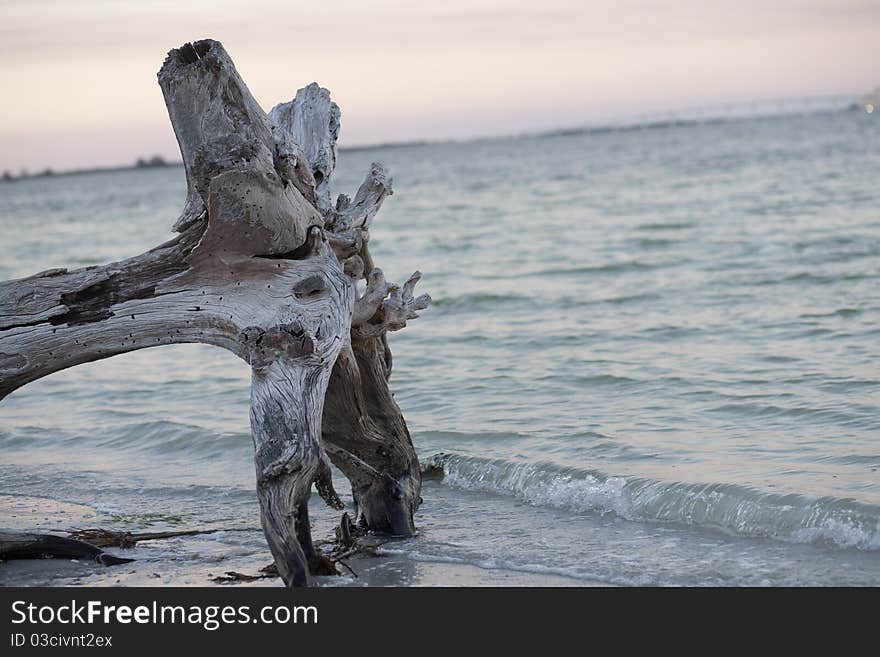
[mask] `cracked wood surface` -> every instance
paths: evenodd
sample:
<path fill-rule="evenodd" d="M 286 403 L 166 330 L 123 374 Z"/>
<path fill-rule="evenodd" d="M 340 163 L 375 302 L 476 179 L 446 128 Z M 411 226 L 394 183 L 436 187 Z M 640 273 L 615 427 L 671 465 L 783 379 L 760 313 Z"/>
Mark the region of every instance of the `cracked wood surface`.
<path fill-rule="evenodd" d="M 383 166 L 374 164 L 352 200 L 343 195 L 331 204 L 329 182 L 335 164 L 340 112 L 326 90 L 312 83 L 266 115 L 255 101 L 220 43 L 206 39 L 171 50 L 158 76 L 184 163 L 188 191 L 174 239 L 138 256 L 110 264 L 74 270 L 56 269 L 0 284 L 0 399 L 31 381 L 72 366 L 147 347 L 192 341 L 223 347 L 250 363 L 252 374 L 250 415 L 262 526 L 279 571 L 287 586 L 308 585 L 310 574 L 328 573 L 328 563 L 314 548 L 309 527 L 308 502 L 312 484 L 331 507 L 344 506 L 332 486 L 328 455 L 349 479 L 362 523 L 374 531 L 411 535 L 415 530 L 413 516 L 421 499 L 418 461 L 405 422 L 387 384 L 392 362 L 385 333 L 401 328 L 431 301 L 428 296 L 412 297 L 418 272 L 402 287 L 387 283 L 368 251 L 369 225 L 392 188 Z M 358 296 L 356 281 L 367 280 L 365 293 Z"/>
<path fill-rule="evenodd" d="M 361 524 L 374 531 L 399 535 L 415 534 L 414 515 L 421 501 L 421 477 L 418 460 L 405 420 L 389 388 L 392 360 L 386 333 L 401 329 L 431 302 L 429 295 L 413 296 L 413 290 L 422 275 L 416 271 L 402 287 L 386 281 L 382 270 L 374 265 L 368 246 L 370 225 L 387 197 L 392 195 L 392 181 L 383 165 L 374 162 L 352 199 L 342 193 L 331 206 L 328 187 L 319 186 L 319 202 L 328 239 L 346 273 L 354 281 L 366 280 L 365 291 L 355 301 L 351 325 L 351 344 L 343 346 L 330 378 L 323 415 L 322 441 L 331 460 L 350 480 Z M 327 181 L 332 174 L 336 159 L 335 144 L 339 128 L 339 108 L 329 99 L 329 92 L 313 84 L 299 91 L 293 101 L 275 106 L 270 115 L 294 142 L 301 144 L 316 181 Z"/>

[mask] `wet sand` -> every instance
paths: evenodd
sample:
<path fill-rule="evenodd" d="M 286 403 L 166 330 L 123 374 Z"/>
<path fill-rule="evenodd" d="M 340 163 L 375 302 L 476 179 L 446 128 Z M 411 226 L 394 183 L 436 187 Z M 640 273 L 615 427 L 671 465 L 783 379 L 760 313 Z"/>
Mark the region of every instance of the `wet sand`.
<path fill-rule="evenodd" d="M 278 578 L 217 585 L 212 579 L 231 571 L 255 575 L 272 560 L 268 548 L 256 549 L 236 544 L 238 531 L 145 542 L 132 549 L 108 549 L 110 553 L 135 559 L 132 563 L 108 567 L 81 560 L 64 558 L 0 561 L 0 586 L 282 586 Z M 379 556 L 357 555 L 345 560 L 357 577 L 341 568 L 345 575 L 317 578 L 315 584 L 321 586 L 514 587 L 559 587 L 600 586 L 604 584 L 547 573 L 521 572 L 502 568 L 478 567 L 471 564 L 417 560 L 379 546 Z M 102 516 L 89 507 L 35 497 L 0 495 L 0 524 L 10 529 L 62 534 L 67 529 L 93 526 Z M 251 537 L 259 544 L 260 532 L 255 529 Z"/>
<path fill-rule="evenodd" d="M 466 587 L 577 587 L 606 586 L 602 583 L 591 582 L 549 574 L 538 574 L 499 569 L 480 568 L 466 564 L 419 562 L 402 563 L 403 559 L 392 557 L 370 558 L 375 564 L 368 568 L 357 569 L 364 564 L 361 560 L 349 560 L 349 564 L 360 576 L 356 579 L 350 575 L 317 578 L 317 586 L 365 586 Z M 252 582 L 239 582 L 228 584 L 214 584 L 212 577 L 224 573 L 223 569 L 195 563 L 187 576 L 178 571 L 172 576 L 154 572 L 156 564 L 152 563 L 146 568 L 129 565 L 105 568 L 99 565 L 63 559 L 44 559 L 40 560 L 17 560 L 0 564 L 0 585 L 5 586 L 209 586 L 281 586 L 281 579 L 265 579 Z M 243 572 L 257 575 L 258 569 L 250 568 Z M 125 552 L 126 556 L 136 556 L 137 550 Z"/>

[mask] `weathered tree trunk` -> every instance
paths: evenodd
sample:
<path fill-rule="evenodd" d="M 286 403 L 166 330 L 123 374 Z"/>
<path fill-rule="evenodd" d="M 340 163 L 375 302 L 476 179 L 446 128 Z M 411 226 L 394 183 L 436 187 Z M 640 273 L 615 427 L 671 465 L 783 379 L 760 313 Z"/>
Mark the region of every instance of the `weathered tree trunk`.
<path fill-rule="evenodd" d="M 387 385 L 387 364 L 384 338 L 353 339 L 352 345 L 343 348 L 334 367 L 326 395 L 322 438 L 330 459 L 350 480 L 355 500 L 361 515 L 361 521 L 369 530 L 398 535 L 412 535 L 415 531 L 414 514 L 420 503 L 421 478 L 419 464 L 404 418 Z"/>
<path fill-rule="evenodd" d="M 428 294 L 413 298 L 413 289 L 421 275 L 417 271 L 401 289 L 396 285 L 387 283 L 381 270 L 374 266 L 367 244 L 370 224 L 386 197 L 392 194 L 391 181 L 381 164 L 374 163 L 353 199 L 341 194 L 335 204 L 331 203 L 328 182 L 336 163 L 335 145 L 339 127 L 339 108 L 330 101 L 329 92 L 313 84 L 301 90 L 293 101 L 276 106 L 269 116 L 290 135 L 290 141 L 301 144 L 316 182 L 317 206 L 322 212 L 328 237 L 345 271 L 355 281 L 366 280 L 365 293 L 356 299 L 352 319 L 351 342 L 342 347 L 331 376 L 324 407 L 322 439 L 330 459 L 349 479 L 362 524 L 374 531 L 399 535 L 412 535 L 415 531 L 413 516 L 420 503 L 421 478 L 418 460 L 403 416 L 388 386 L 392 363 L 386 332 L 401 329 L 431 302 Z"/>
<path fill-rule="evenodd" d="M 286 585 L 307 585 L 310 573 L 324 573 L 327 566 L 312 544 L 307 505 L 313 482 L 330 505 L 342 507 L 331 484 L 329 464 L 321 442 L 322 433 L 331 456 L 351 481 L 366 524 L 377 530 L 411 534 L 420 485 L 417 460 L 405 424 L 386 384 L 391 365 L 384 332 L 402 327 L 430 298 L 412 299 L 413 277 L 401 291 L 387 284 L 367 253 L 368 226 L 390 188 L 384 170 L 375 164 L 352 203 L 342 196 L 335 206 L 330 203 L 329 178 L 334 166 L 340 112 L 325 90 L 313 84 L 299 91 L 295 100 L 274 109 L 270 120 L 252 97 L 221 44 L 207 39 L 171 51 L 158 76 L 182 155 L 189 187 L 185 207 L 175 226 L 180 236 L 146 253 L 117 263 L 71 271 L 59 269 L 0 284 L 0 399 L 26 383 L 71 366 L 146 347 L 195 341 L 223 347 L 247 361 L 252 367 L 251 422 L 263 530 Z M 366 293 L 358 299 L 355 281 L 368 278 Z M 333 371 L 327 412 L 324 396 Z"/>

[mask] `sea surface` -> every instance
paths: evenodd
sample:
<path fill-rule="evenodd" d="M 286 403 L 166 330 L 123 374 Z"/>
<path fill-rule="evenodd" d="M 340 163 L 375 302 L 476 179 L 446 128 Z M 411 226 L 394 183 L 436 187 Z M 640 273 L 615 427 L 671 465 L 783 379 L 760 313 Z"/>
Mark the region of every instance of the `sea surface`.
<path fill-rule="evenodd" d="M 375 220 L 370 247 L 390 279 L 401 281 L 418 268 L 434 305 L 391 339 L 395 367 L 391 382 L 422 460 L 443 466 L 445 478 L 425 481 L 418 537 L 380 543 L 377 556 L 350 564 L 357 574 L 320 580 L 323 585 L 462 583 L 461 568 L 477 574 L 464 583 L 491 582 L 494 575 L 521 574 L 527 583 L 635 585 L 880 585 L 880 118 L 855 111 L 610 131 L 340 151 L 334 190 L 352 193 L 374 160 L 389 166 L 396 188 Z M 149 349 L 64 371 L 24 387 L 0 403 L 0 526 L 47 530 L 97 526 L 137 531 L 217 527 L 220 533 L 147 543 L 130 552 L 135 564 L 111 568 L 62 561 L 0 564 L 0 583 L 109 584 L 117 583 L 210 584 L 211 577 L 233 570 L 253 573 L 272 560 L 259 526 L 248 416 L 249 372 L 245 363 L 215 347 L 184 345 Z M 0 184 L 0 280 L 59 266 L 80 267 L 130 257 L 168 239 L 185 197 L 183 169 L 173 167 L 61 176 Z M 340 514 L 313 499 L 314 538 L 329 539 Z"/>

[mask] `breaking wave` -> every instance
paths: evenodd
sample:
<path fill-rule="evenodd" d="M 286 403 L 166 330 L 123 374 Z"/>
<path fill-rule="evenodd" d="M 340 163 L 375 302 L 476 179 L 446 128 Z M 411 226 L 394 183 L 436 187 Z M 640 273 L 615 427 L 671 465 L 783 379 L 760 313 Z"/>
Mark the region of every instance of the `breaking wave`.
<path fill-rule="evenodd" d="M 851 499 L 830 497 L 812 498 L 795 494 L 785 495 L 761 492 L 745 486 L 721 483 L 702 484 L 660 481 L 646 478 L 613 476 L 597 471 L 566 469 L 543 463 L 518 463 L 440 452 L 426 460 L 423 469 L 427 475 L 441 476 L 444 483 L 456 488 L 512 495 L 532 505 L 567 509 L 576 512 L 610 513 L 631 521 L 676 523 L 718 530 L 737 535 L 766 538 L 795 543 L 810 543 L 865 550 L 880 550 L 880 508 Z"/>

